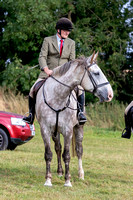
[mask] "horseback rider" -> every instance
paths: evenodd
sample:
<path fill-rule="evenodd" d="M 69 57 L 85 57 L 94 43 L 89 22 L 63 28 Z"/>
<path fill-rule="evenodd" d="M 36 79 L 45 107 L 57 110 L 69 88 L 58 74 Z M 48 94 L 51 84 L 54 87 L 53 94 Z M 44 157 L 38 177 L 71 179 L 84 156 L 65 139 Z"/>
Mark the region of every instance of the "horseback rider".
<path fill-rule="evenodd" d="M 68 37 L 70 33 L 73 28 L 72 22 L 67 18 L 61 18 L 57 21 L 56 26 L 57 33 L 56 35 L 44 38 L 40 54 L 39 55 L 39 63 L 41 71 L 41 72 L 38 79 L 32 87 L 29 94 L 29 116 L 22 119 L 29 124 L 33 124 L 34 119 L 35 115 L 35 100 L 33 92 L 34 90 L 35 85 L 42 80 L 51 75 L 53 71 L 52 70 L 56 67 L 64 64 L 67 62 L 75 59 L 75 43 L 72 39 L 68 38 Z M 77 99 L 79 103 L 78 104 L 78 113 L 77 113 L 79 124 L 83 124 L 87 121 L 86 118 L 83 113 L 84 109 L 84 94 L 82 90 L 81 86 L 78 86 L 79 90 L 78 91 Z"/>
<path fill-rule="evenodd" d="M 127 107 L 125 110 L 124 116 L 125 120 L 125 128 L 123 132 L 122 133 L 122 138 L 125 138 L 130 139 L 131 135 L 131 127 L 133 130 L 133 100 Z"/>

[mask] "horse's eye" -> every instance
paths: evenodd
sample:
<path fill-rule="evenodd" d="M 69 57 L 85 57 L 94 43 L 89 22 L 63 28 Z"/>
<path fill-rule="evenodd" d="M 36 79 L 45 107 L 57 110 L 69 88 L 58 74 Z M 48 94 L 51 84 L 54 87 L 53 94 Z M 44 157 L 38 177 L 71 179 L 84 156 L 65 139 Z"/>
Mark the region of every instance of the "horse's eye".
<path fill-rule="evenodd" d="M 93 73 L 97 76 L 99 76 L 99 72 L 95 72 Z"/>

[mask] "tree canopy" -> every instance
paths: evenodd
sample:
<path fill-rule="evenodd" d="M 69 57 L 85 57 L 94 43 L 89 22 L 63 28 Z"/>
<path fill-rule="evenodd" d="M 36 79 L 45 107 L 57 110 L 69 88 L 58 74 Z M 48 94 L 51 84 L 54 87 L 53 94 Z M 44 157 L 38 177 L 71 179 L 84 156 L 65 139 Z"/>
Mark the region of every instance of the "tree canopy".
<path fill-rule="evenodd" d="M 71 38 L 75 40 L 76 44 L 76 53 L 77 57 L 81 55 L 90 56 L 94 50 L 99 52 L 99 59 L 98 61 L 99 65 L 106 75 L 113 87 L 116 99 L 125 102 L 129 102 L 132 100 L 133 86 L 133 72 L 132 68 L 133 60 L 133 51 L 127 51 L 127 45 L 132 43 L 131 38 L 129 34 L 132 30 L 132 20 L 133 8 L 132 6 L 133 2 L 130 2 L 130 9 L 126 7 L 122 9 L 127 1 L 125 0 L 60 0 L 26 0 L 28 1 L 20 0 L 1 0 L 0 3 L 0 49 L 0 72 L 1 70 L 0 79 L 1 85 L 18 90 L 25 94 L 28 94 L 30 88 L 34 81 L 36 80 L 39 73 L 39 68 L 30 70 L 30 67 L 38 64 L 38 57 L 44 37 L 52 35 L 56 33 L 55 27 L 57 20 L 61 17 L 68 17 L 73 23 L 74 29 L 70 35 Z"/>

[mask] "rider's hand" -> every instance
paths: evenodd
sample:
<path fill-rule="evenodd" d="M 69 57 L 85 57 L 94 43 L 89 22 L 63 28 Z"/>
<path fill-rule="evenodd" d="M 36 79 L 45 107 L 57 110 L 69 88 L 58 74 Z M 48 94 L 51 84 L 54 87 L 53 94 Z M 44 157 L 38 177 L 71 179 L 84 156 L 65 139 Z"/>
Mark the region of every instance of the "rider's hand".
<path fill-rule="evenodd" d="M 47 67 L 44 67 L 44 72 L 49 76 L 54 72 Z"/>

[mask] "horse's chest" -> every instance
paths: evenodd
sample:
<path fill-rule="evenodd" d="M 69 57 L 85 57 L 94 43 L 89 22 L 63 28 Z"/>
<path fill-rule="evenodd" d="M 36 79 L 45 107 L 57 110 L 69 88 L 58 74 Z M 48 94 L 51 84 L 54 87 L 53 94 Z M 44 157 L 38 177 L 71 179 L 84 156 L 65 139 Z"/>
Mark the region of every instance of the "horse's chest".
<path fill-rule="evenodd" d="M 59 128 L 60 129 L 64 130 L 67 127 L 72 127 L 76 124 L 77 120 L 76 116 L 76 112 L 71 110 L 67 108 L 69 110 L 67 111 L 62 111 L 57 114 L 56 112 L 51 114 L 52 115 L 48 115 L 47 119 L 47 123 L 50 124 L 50 125 L 53 129 L 57 123 Z"/>

